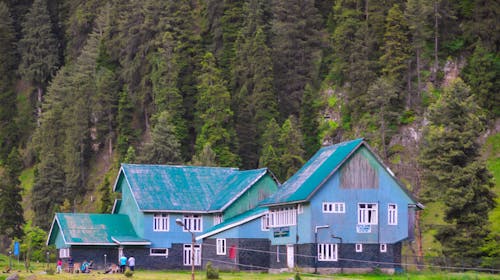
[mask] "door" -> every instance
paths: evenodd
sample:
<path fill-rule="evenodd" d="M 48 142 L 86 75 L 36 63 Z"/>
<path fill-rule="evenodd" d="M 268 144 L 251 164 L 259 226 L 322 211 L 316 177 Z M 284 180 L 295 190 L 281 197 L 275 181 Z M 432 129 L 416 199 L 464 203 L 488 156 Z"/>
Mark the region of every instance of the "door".
<path fill-rule="evenodd" d="M 294 245 L 292 244 L 288 244 L 287 247 L 287 264 L 288 268 L 294 268 Z"/>

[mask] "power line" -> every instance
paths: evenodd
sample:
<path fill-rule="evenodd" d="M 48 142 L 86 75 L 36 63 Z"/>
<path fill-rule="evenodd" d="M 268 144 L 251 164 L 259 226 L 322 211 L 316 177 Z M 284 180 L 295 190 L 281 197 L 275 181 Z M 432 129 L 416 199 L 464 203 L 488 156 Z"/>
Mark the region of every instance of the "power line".
<path fill-rule="evenodd" d="M 445 270 L 469 270 L 491 272 L 500 272 L 500 269 L 491 268 L 475 267 L 446 266 L 413 263 L 409 263 L 399 262 L 401 263 L 391 262 L 375 261 L 344 258 L 337 257 L 337 261 L 346 261 L 353 262 L 374 264 L 379 265 L 390 265 L 406 267 L 413 266 L 419 267 L 434 268 Z M 234 247 L 240 251 L 246 251 L 253 252 L 264 253 L 272 255 L 281 255 L 285 256 L 288 254 L 285 252 L 277 252 L 265 250 L 252 249 L 250 248 Z M 212 260 L 221 263 L 227 263 L 240 266 L 247 267 L 256 267 L 264 269 L 271 269 L 271 267 L 263 267 L 233 262 L 227 262 L 220 260 L 216 260 Z M 298 254 L 293 255 L 298 257 L 313 258 L 318 257 L 313 255 Z M 210 246 L 215 247 L 218 245 L 214 244 L 203 243 L 203 246 Z"/>

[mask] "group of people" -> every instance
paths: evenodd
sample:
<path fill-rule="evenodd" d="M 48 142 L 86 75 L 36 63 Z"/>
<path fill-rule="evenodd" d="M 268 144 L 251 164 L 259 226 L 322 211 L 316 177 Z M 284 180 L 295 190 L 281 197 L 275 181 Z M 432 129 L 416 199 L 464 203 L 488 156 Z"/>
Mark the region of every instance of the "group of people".
<path fill-rule="evenodd" d="M 134 271 L 135 267 L 135 258 L 132 256 L 131 255 L 128 259 L 125 255 L 122 255 L 119 260 L 120 262 L 120 272 L 123 273 L 125 272 L 127 265 L 131 271 Z"/>

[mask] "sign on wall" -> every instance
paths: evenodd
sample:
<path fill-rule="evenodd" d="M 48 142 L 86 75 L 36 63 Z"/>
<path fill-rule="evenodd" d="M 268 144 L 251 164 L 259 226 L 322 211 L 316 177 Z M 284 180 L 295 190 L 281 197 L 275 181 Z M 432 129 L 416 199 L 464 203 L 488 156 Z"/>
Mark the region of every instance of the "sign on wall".
<path fill-rule="evenodd" d="M 371 233 L 371 225 L 357 225 L 356 228 L 357 233 Z"/>
<path fill-rule="evenodd" d="M 278 227 L 273 229 L 273 236 L 276 237 L 285 237 L 289 236 L 289 227 Z"/>

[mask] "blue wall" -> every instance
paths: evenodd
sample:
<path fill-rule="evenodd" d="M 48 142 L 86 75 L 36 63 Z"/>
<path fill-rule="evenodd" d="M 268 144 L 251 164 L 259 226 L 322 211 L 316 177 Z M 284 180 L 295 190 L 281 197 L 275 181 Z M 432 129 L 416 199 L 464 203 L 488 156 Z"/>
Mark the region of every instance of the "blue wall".
<path fill-rule="evenodd" d="M 261 231 L 261 218 L 257 218 L 241 225 L 234 227 L 230 229 L 214 235 L 209 238 L 268 238 L 269 231 Z"/>

